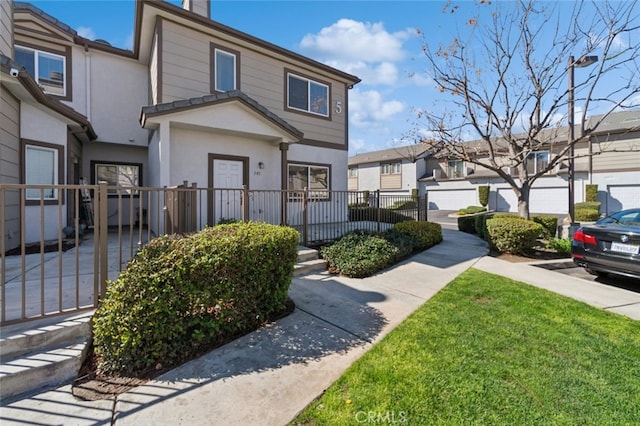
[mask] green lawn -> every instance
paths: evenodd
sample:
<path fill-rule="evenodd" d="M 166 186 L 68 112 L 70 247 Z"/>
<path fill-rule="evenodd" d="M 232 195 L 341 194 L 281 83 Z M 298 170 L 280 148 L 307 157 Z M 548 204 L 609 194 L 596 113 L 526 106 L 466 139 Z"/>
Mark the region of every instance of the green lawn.
<path fill-rule="evenodd" d="M 290 424 L 317 425 L 389 424 L 427 425 L 490 424 L 529 425 L 640 425 L 640 323 L 510 279 L 471 269 L 460 276 L 419 309 L 358 361 L 316 401 Z"/>

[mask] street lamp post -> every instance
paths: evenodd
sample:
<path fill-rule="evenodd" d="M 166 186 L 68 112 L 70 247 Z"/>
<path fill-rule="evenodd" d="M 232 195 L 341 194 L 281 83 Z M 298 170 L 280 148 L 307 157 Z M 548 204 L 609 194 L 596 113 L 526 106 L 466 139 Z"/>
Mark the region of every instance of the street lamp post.
<path fill-rule="evenodd" d="M 570 222 L 570 235 L 575 223 L 575 194 L 574 190 L 575 178 L 575 154 L 574 143 L 575 139 L 574 110 L 574 67 L 586 67 L 591 65 L 598 61 L 598 56 L 583 56 L 575 61 L 574 56 L 570 56 L 569 61 L 568 78 L 569 82 L 568 93 L 568 133 L 569 155 L 568 182 L 568 214 Z"/>

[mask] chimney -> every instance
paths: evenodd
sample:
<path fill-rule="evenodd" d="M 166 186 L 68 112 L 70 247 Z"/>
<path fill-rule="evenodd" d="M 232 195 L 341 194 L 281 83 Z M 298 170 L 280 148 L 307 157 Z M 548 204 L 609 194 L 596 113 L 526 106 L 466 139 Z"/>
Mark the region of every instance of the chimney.
<path fill-rule="evenodd" d="M 210 19 L 210 0 L 183 0 L 182 3 L 183 9 L 184 9 L 204 17 Z"/>

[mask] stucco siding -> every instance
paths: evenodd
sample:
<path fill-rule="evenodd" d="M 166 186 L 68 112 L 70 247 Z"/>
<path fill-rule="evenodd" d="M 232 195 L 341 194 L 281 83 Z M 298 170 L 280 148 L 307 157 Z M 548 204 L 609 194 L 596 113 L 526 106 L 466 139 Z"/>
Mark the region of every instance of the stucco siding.
<path fill-rule="evenodd" d="M 93 51 L 91 61 L 90 93 L 91 105 L 89 117 L 92 123 L 100 141 L 139 146 L 147 146 L 147 131 L 142 129 L 138 120 L 142 106 L 148 105 L 147 67 L 131 59 L 119 57 L 105 53 Z M 105 82 L 113 82 L 116 84 L 105 84 Z"/>

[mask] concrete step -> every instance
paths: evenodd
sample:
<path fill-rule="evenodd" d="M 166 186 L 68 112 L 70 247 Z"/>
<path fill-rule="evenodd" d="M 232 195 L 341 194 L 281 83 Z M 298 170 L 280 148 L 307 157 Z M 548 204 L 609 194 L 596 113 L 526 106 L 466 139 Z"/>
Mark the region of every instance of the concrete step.
<path fill-rule="evenodd" d="M 325 271 L 327 268 L 327 261 L 322 259 L 317 259 L 313 260 L 309 260 L 302 262 L 296 262 L 294 269 L 294 276 L 306 275 L 311 273 Z"/>
<path fill-rule="evenodd" d="M 294 276 L 298 276 L 326 270 L 327 266 L 327 262 L 323 259 L 319 259 L 319 255 L 318 250 L 307 248 L 308 247 L 299 246 L 298 251 L 298 260 L 294 267 Z"/>
<path fill-rule="evenodd" d="M 69 382 L 75 378 L 85 357 L 90 337 L 90 321 L 93 311 L 83 313 L 51 318 L 2 327 L 2 337 L 0 341 L 0 399 L 4 400 L 23 394 Z"/>

